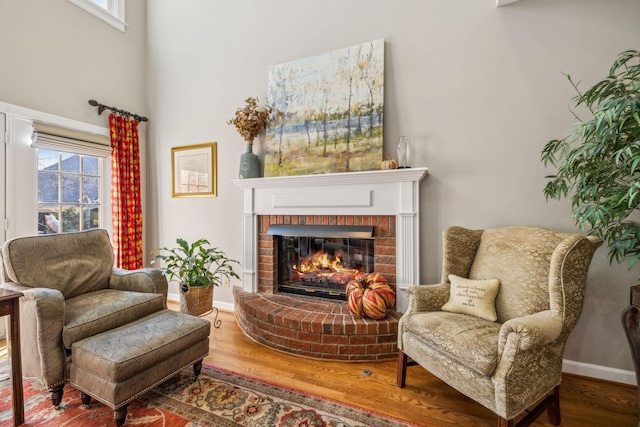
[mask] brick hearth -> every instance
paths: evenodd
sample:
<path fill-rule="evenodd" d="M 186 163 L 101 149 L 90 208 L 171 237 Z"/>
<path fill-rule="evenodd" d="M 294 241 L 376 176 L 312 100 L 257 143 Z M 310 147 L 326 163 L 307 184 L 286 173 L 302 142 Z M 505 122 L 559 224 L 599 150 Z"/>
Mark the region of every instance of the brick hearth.
<path fill-rule="evenodd" d="M 365 319 L 355 316 L 349 311 L 345 302 L 296 295 L 244 292 L 238 288 L 234 291 L 235 303 L 235 313 L 237 321 L 246 334 L 253 340 L 279 350 L 296 355 L 321 359 L 359 361 L 392 359 L 397 357 L 397 325 L 400 314 L 390 310 L 386 318 L 382 320 Z"/>
<path fill-rule="evenodd" d="M 313 358 L 337 360 L 379 360 L 397 357 L 397 322 L 399 317 L 394 308 L 389 309 L 387 318 L 380 320 L 364 319 L 353 315 L 348 309 L 346 302 L 296 295 L 277 293 L 277 248 L 275 236 L 266 234 L 271 224 L 344 225 L 360 225 L 373 226 L 374 250 L 374 270 L 386 276 L 391 287 L 395 290 L 396 266 L 396 218 L 391 215 L 354 216 L 350 215 L 264 215 L 258 217 L 258 293 L 235 292 L 235 311 L 238 322 L 247 335 L 256 341 L 286 352 Z"/>

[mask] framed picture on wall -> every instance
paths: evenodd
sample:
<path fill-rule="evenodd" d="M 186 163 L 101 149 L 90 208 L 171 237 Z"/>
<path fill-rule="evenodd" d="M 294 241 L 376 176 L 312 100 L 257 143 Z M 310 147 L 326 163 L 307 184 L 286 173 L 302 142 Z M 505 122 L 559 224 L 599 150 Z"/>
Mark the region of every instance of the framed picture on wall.
<path fill-rule="evenodd" d="M 217 142 L 201 144 L 175 147 L 171 147 L 172 193 L 172 197 L 217 197 L 216 157 Z"/>

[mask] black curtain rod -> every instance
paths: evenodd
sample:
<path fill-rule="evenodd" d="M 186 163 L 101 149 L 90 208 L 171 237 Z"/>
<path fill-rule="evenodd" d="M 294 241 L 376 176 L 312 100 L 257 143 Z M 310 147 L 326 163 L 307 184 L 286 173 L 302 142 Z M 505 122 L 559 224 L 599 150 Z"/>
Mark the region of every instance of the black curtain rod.
<path fill-rule="evenodd" d="M 110 107 L 102 104 L 94 100 L 89 100 L 88 102 L 91 106 L 98 107 L 98 114 L 101 115 L 105 110 L 109 110 L 115 113 L 128 116 L 134 119 L 139 122 L 147 122 L 149 118 L 137 115 L 124 110 L 119 109 L 115 107 Z"/>

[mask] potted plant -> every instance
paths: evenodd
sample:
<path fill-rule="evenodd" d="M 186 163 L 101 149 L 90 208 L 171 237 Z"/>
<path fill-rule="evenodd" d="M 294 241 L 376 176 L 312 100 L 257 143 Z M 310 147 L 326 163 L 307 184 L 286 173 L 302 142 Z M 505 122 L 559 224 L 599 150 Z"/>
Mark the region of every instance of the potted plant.
<path fill-rule="evenodd" d="M 565 138 L 548 142 L 542 152 L 542 162 L 556 166 L 556 173 L 547 177 L 548 181 L 544 189 L 547 199 L 571 198 L 573 216 L 578 226 L 603 239 L 609 248 L 609 262 L 629 260 L 632 267 L 640 258 L 640 222 L 636 214 L 640 208 L 640 51 L 630 50 L 621 53 L 614 62 L 607 76 L 582 93 L 570 75 L 566 75 L 578 94 L 574 97 L 575 105 L 587 108 L 590 117 L 584 121 L 574 114 L 578 121 Z M 623 313 L 623 324 L 631 349 L 637 380 L 640 385 L 640 371 L 638 363 L 640 359 L 640 285 L 631 286 L 631 304 Z"/>
<path fill-rule="evenodd" d="M 154 251 L 156 254 L 152 261 L 162 260 L 164 264 L 162 271 L 171 280 L 175 279 L 179 281 L 180 299 L 181 312 L 193 315 L 199 315 L 211 311 L 213 307 L 213 294 L 214 286 L 220 286 L 223 280 L 229 280 L 231 276 L 240 279 L 233 267 L 233 263 L 240 264 L 235 260 L 227 258 L 223 251 L 211 246 L 209 240 L 202 238 L 190 244 L 185 240 L 178 237 L 176 241 L 178 246 L 174 248 L 163 247 Z"/>

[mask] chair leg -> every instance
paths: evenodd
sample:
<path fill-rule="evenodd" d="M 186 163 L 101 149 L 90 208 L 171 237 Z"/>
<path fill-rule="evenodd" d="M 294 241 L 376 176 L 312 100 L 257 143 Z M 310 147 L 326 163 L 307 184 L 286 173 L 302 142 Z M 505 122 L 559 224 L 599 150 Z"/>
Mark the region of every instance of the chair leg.
<path fill-rule="evenodd" d="M 125 422 L 127 413 L 128 405 L 125 405 L 113 411 L 113 417 L 115 421 L 115 423 L 117 427 L 121 427 Z"/>
<path fill-rule="evenodd" d="M 548 405 L 547 410 L 548 418 L 550 423 L 556 425 L 560 425 L 561 423 L 560 403 L 560 399 L 559 386 L 556 386 L 551 394 L 552 398 Z"/>
<path fill-rule="evenodd" d="M 81 401 L 85 406 L 85 408 L 89 408 L 90 406 L 91 400 L 91 396 L 83 392 L 80 392 Z"/>
<path fill-rule="evenodd" d="M 197 362 L 193 364 L 193 369 L 196 379 L 201 372 L 202 367 L 203 359 L 202 359 Z"/>
<path fill-rule="evenodd" d="M 555 425 L 559 425 L 561 420 L 560 413 L 559 386 L 556 386 L 549 394 L 532 409 L 526 413 L 526 415 L 516 423 L 512 420 L 507 420 L 500 417 L 498 419 L 498 427 L 525 427 L 529 426 L 536 421 L 536 420 L 546 409 L 550 423 Z"/>
<path fill-rule="evenodd" d="M 50 386 L 48 390 L 50 393 L 50 398 L 55 409 L 59 409 L 60 405 L 63 395 L 64 388 L 64 384 L 62 384 L 57 386 L 51 387 Z"/>
<path fill-rule="evenodd" d="M 398 351 L 397 377 L 397 385 L 401 388 L 405 387 L 406 377 L 406 373 L 408 358 L 406 354 L 403 351 L 399 350 Z"/>

